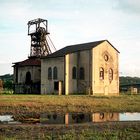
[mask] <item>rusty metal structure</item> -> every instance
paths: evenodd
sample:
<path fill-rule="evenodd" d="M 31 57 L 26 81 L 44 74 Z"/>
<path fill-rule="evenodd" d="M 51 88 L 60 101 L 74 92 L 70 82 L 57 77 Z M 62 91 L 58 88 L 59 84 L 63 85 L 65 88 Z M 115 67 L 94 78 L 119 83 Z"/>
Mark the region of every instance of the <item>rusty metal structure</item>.
<path fill-rule="evenodd" d="M 37 56 L 35 57 L 47 56 L 47 55 L 52 53 L 52 49 L 56 50 L 56 49 L 49 36 L 48 27 L 48 21 L 44 19 L 39 18 L 37 19 L 36 19 L 29 21 L 27 25 L 28 25 L 28 35 L 32 36 L 31 37 L 31 42 L 30 57 L 32 57 Z"/>
<path fill-rule="evenodd" d="M 28 34 L 31 38 L 30 54 L 27 59 L 19 62 L 13 63 L 14 73 L 14 93 L 27 94 L 40 94 L 41 73 L 41 58 L 50 54 L 56 50 L 54 45 L 51 40 L 49 36 L 48 27 L 48 21 L 44 19 L 39 18 L 37 19 L 36 19 L 28 21 L 27 26 L 28 24 Z"/>

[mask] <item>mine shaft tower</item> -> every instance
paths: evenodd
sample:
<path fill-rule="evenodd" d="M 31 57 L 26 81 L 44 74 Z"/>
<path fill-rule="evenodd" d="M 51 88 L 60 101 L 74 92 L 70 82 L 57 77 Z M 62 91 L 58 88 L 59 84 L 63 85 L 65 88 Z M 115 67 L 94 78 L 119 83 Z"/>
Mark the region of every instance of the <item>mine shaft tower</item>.
<path fill-rule="evenodd" d="M 35 19 L 28 22 L 28 35 L 32 36 L 31 37 L 31 44 L 30 53 L 30 57 L 34 57 L 34 56 L 36 57 L 47 56 L 47 55 L 52 53 L 51 49 L 49 45 L 49 41 L 51 43 L 52 47 L 56 50 L 49 36 L 49 33 L 47 28 L 48 26 L 47 20 L 39 18 L 37 19 Z"/>

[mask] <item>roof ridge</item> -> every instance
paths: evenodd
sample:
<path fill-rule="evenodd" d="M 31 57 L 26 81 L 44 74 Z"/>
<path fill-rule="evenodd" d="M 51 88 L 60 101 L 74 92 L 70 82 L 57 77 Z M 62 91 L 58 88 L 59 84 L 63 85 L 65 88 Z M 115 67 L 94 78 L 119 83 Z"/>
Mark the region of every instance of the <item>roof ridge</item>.
<path fill-rule="evenodd" d="M 109 40 L 98 40 L 100 41 L 95 41 L 82 43 L 75 44 L 66 46 L 66 47 L 70 46 L 74 46 L 87 44 L 95 43 L 107 41 Z M 64 46 L 64 48 L 65 48 L 65 47 Z"/>
<path fill-rule="evenodd" d="M 109 41 L 107 40 L 101 40 L 99 41 L 89 42 L 76 44 L 65 46 L 65 47 L 60 49 L 53 53 L 51 53 L 53 54 L 64 49 L 67 49 L 69 47 L 82 45 L 91 44 L 100 42 L 101 43 L 105 41 Z M 51 55 L 51 54 L 50 54 L 50 55 Z"/>
<path fill-rule="evenodd" d="M 71 45 L 65 47 L 60 49 L 57 51 L 53 53 L 46 56 L 47 57 L 43 57 L 41 58 L 46 58 L 61 57 L 65 57 L 63 56 L 69 53 L 73 53 L 79 51 L 85 50 L 89 50 L 93 48 L 106 41 L 117 51 L 119 52 L 107 39 L 106 40 L 102 40 L 91 42 L 84 43 Z"/>

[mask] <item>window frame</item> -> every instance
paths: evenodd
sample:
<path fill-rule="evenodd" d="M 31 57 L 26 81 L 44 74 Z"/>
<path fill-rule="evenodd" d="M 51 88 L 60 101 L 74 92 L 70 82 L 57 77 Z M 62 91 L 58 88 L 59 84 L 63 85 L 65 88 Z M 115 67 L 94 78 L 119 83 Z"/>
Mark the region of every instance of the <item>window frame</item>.
<path fill-rule="evenodd" d="M 32 83 L 32 76 L 30 71 L 28 71 L 27 73 L 26 71 L 25 84 L 27 84 L 27 85 Z"/>
<path fill-rule="evenodd" d="M 111 67 L 109 70 L 109 81 L 112 81 L 113 79 L 113 69 Z"/>
<path fill-rule="evenodd" d="M 74 66 L 73 65 L 72 72 L 72 79 L 77 79 L 77 68 Z"/>
<path fill-rule="evenodd" d="M 48 69 L 48 80 L 52 80 L 52 68 L 50 66 Z"/>
<path fill-rule="evenodd" d="M 100 67 L 99 72 L 99 76 L 100 80 L 104 80 L 104 68 L 102 67 Z"/>
<path fill-rule="evenodd" d="M 80 80 L 84 80 L 85 78 L 85 71 L 84 67 L 80 67 L 79 72 L 79 78 Z"/>
<path fill-rule="evenodd" d="M 58 71 L 56 65 L 53 69 L 53 79 L 56 80 L 58 79 Z"/>
<path fill-rule="evenodd" d="M 59 90 L 59 82 L 58 81 L 54 81 L 54 90 L 57 91 Z"/>

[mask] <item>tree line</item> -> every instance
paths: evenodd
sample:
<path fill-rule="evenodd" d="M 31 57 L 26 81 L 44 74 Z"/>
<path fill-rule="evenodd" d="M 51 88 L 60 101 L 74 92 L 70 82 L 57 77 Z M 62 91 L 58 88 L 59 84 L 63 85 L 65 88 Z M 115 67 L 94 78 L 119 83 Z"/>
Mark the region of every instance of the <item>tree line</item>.
<path fill-rule="evenodd" d="M 123 76 L 119 77 L 119 79 L 120 85 L 135 84 L 140 84 L 140 77 L 134 77 L 126 76 Z M 0 78 L 3 82 L 3 88 L 12 89 L 13 87 L 13 74 L 4 74 L 6 75 L 1 75 Z"/>
<path fill-rule="evenodd" d="M 122 76 L 120 78 L 119 76 L 120 85 L 124 85 L 133 84 L 140 84 L 140 78 L 139 77 L 135 77 L 125 76 L 127 77 Z"/>
<path fill-rule="evenodd" d="M 13 89 L 13 74 L 4 74 L 6 75 L 1 75 L 0 78 L 2 80 L 3 84 L 3 88 L 6 89 L 10 90 Z"/>

